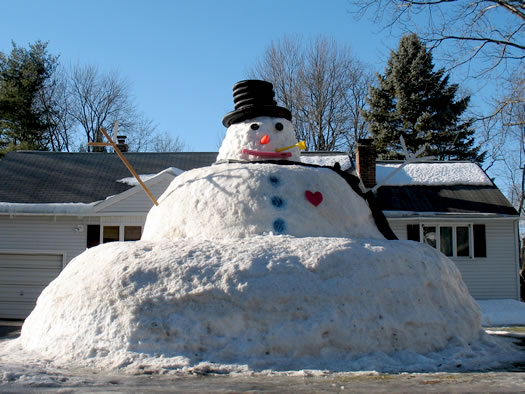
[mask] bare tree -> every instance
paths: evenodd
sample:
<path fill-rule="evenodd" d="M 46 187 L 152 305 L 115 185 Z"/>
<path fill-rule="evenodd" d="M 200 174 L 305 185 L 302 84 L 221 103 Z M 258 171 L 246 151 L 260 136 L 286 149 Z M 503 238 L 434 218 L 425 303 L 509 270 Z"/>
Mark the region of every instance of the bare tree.
<path fill-rule="evenodd" d="M 154 121 L 133 111 L 124 114 L 125 116 L 121 122 L 119 119 L 119 134 L 127 136 L 127 143 L 129 147 L 129 151 L 136 152 L 140 152 L 151 151 L 152 147 L 155 143 L 157 135 L 157 126 Z"/>
<path fill-rule="evenodd" d="M 390 15 L 388 26 L 396 24 L 409 31 L 416 31 L 422 40 L 426 42 L 430 49 L 449 42 L 454 43 L 448 47 L 453 66 L 469 63 L 474 58 L 485 63 L 484 72 L 506 61 L 519 61 L 525 58 L 525 45 L 522 41 L 525 27 L 525 3 L 521 0 L 362 0 L 354 2 L 362 14 L 371 11 L 376 19 L 380 19 L 386 14 Z"/>
<path fill-rule="evenodd" d="M 181 152 L 186 150 L 186 145 L 179 136 L 173 137 L 165 131 L 164 133 L 155 135 L 152 142 L 150 150 L 156 152 Z"/>
<path fill-rule="evenodd" d="M 525 212 L 524 202 L 525 198 L 525 143 L 524 139 L 525 135 L 525 102 L 521 101 L 520 106 L 513 103 L 505 106 L 503 110 L 499 112 L 501 128 L 500 137 L 504 142 L 502 152 L 502 159 L 506 170 L 509 187 L 508 197 L 522 216 Z M 511 100 L 518 101 L 525 96 L 525 70 L 519 70 L 522 76 L 508 81 L 509 86 L 506 91 L 513 93 L 509 96 Z"/>
<path fill-rule="evenodd" d="M 366 134 L 366 124 L 360 113 L 367 92 L 366 75 L 361 64 L 352 57 L 348 47 L 339 45 L 333 40 L 319 38 L 306 46 L 297 38 L 285 37 L 281 40 L 271 43 L 262 57 L 251 70 L 250 77 L 264 79 L 273 83 L 277 101 L 291 111 L 298 139 L 305 140 L 308 150 L 348 150 L 352 152 L 357 137 Z"/>
<path fill-rule="evenodd" d="M 94 66 L 77 66 L 72 69 L 69 80 L 68 96 L 70 100 L 70 115 L 80 125 L 86 144 L 90 142 L 99 142 L 103 139 L 99 129 L 112 130 L 115 120 L 119 122 L 118 134 L 127 135 L 127 142 L 130 151 L 177 151 L 182 150 L 185 145 L 179 138 L 173 139 L 166 133 L 158 134 L 157 125 L 150 119 L 138 112 L 136 105 L 132 102 L 128 83 L 116 72 L 102 73 Z M 91 148 L 94 152 L 98 148 Z"/>
<path fill-rule="evenodd" d="M 72 100 L 71 113 L 75 120 L 81 125 L 87 142 L 98 142 L 102 139 L 100 128 L 112 129 L 114 122 L 118 120 L 120 124 L 120 132 L 128 134 L 134 129 L 137 123 L 137 116 L 135 108 L 131 102 L 128 85 L 116 72 L 104 74 L 99 72 L 96 66 L 74 66 L 70 76 L 70 90 L 69 94 Z"/>
<path fill-rule="evenodd" d="M 59 68 L 53 74 L 46 83 L 43 89 L 39 90 L 38 104 L 42 109 L 45 116 L 44 120 L 46 124 L 47 144 L 48 148 L 52 151 L 70 151 L 73 147 L 74 142 L 76 137 L 74 131 L 75 121 L 71 113 L 71 107 L 72 105 L 71 98 L 68 93 L 68 83 L 66 74 L 63 68 Z"/>
<path fill-rule="evenodd" d="M 361 65 L 357 62 L 357 66 L 350 77 L 349 89 L 345 98 L 346 109 L 348 110 L 352 124 L 351 133 L 346 135 L 348 145 L 353 157 L 355 150 L 357 141 L 362 138 L 364 138 L 369 134 L 368 126 L 368 122 L 364 119 L 362 111 L 367 105 L 366 97 L 369 88 L 375 81 L 372 73 L 368 71 L 365 65 Z"/>

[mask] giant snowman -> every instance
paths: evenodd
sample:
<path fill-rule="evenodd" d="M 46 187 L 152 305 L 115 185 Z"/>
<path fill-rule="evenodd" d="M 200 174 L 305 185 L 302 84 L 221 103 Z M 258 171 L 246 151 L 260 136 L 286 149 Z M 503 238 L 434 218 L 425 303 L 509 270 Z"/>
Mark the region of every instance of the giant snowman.
<path fill-rule="evenodd" d="M 446 369 L 458 362 L 451 354 L 472 354 L 476 345 L 488 341 L 480 326 L 480 313 L 453 262 L 434 249 L 419 243 L 396 240 L 383 216 L 357 187 L 358 180 L 334 168 L 302 164 L 289 110 L 276 105 L 272 84 L 262 81 L 242 81 L 234 86 L 235 109 L 223 118 L 227 133 L 214 166 L 187 171 L 175 179 L 149 212 L 141 241 L 104 244 L 88 250 L 73 260 L 43 292 L 33 312 L 26 320 L 15 346 L 59 365 L 122 369 L 126 371 L 192 371 L 205 365 L 207 370 L 296 370 L 311 369 L 341 371 L 365 369 Z"/>

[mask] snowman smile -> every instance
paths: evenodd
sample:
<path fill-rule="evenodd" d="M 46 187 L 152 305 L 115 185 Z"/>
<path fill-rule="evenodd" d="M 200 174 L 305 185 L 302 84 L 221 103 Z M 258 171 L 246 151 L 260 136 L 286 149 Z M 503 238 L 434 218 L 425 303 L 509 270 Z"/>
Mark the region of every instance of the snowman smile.
<path fill-rule="evenodd" d="M 243 149 L 242 152 L 244 154 L 265 158 L 287 158 L 292 156 L 292 152 L 272 152 L 260 151 L 245 149 Z"/>

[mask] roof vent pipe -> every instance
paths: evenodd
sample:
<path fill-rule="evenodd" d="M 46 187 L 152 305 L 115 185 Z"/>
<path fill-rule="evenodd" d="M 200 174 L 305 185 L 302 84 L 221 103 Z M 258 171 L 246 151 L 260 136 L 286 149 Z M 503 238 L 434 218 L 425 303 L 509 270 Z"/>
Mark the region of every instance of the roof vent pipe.
<path fill-rule="evenodd" d="M 128 144 L 126 144 L 126 140 L 127 136 L 123 135 L 118 135 L 117 138 L 117 146 L 120 151 L 124 153 L 127 152 L 128 152 L 129 148 Z"/>

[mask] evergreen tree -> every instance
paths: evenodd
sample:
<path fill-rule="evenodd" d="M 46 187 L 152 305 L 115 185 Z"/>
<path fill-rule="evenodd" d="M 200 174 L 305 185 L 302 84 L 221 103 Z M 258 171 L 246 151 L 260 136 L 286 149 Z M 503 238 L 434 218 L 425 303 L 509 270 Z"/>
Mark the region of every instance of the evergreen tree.
<path fill-rule="evenodd" d="M 392 51 L 384 75 L 378 74 L 378 87 L 371 86 L 367 100 L 370 109 L 364 112 L 365 118 L 370 122 L 369 129 L 372 134 L 379 157 L 383 159 L 404 159 L 399 136 L 403 136 L 409 151 L 414 152 L 425 145 L 425 155 L 432 155 L 441 160 L 470 160 L 482 163 L 485 153 L 480 153 L 480 147 L 474 146 L 474 132 L 471 119 L 464 121 L 460 118 L 468 106 L 470 96 L 456 99 L 458 84 L 449 84 L 449 76 L 441 69 L 435 72 L 431 54 L 421 42 L 416 34 L 408 34 L 401 38 L 397 52 Z"/>
<path fill-rule="evenodd" d="M 45 107 L 41 105 L 39 93 L 44 89 L 46 81 L 53 73 L 57 64 L 57 57 L 52 56 L 47 53 L 47 44 L 38 41 L 34 44 L 30 45 L 28 49 L 17 47 L 15 42 L 9 57 L 0 52 L 0 154 L 12 149 L 46 149 L 46 136 Z"/>

